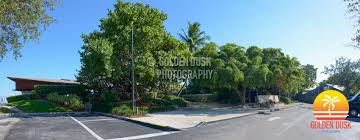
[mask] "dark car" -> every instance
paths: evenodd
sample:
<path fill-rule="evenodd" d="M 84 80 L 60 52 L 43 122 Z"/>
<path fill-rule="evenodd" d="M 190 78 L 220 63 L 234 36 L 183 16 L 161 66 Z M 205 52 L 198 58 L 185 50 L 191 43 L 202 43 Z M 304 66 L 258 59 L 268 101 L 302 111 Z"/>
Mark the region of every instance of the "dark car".
<path fill-rule="evenodd" d="M 348 100 L 349 106 L 349 116 L 352 117 L 358 117 L 360 110 L 360 92 L 358 93 L 350 99 Z"/>

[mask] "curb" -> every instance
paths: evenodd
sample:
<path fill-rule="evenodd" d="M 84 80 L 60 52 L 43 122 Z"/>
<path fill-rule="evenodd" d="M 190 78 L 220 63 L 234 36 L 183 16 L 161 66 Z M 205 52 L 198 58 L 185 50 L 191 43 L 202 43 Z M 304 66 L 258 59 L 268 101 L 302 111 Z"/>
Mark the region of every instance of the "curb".
<path fill-rule="evenodd" d="M 93 113 L 103 115 L 105 116 L 114 118 L 122 120 L 127 121 L 141 125 L 155 129 L 156 129 L 164 131 L 181 131 L 181 129 L 176 128 L 168 126 L 163 126 L 156 124 L 150 123 L 134 120 L 130 118 L 124 116 L 120 116 L 107 113 L 99 112 L 91 112 Z"/>
<path fill-rule="evenodd" d="M 273 112 L 272 110 L 268 110 L 264 111 L 255 111 L 246 115 L 234 117 L 225 119 L 218 120 L 206 122 L 203 122 L 203 121 L 194 126 L 195 127 L 199 127 L 210 124 L 218 122 L 230 120 L 239 118 L 253 115 L 258 114 Z M 298 105 L 293 105 L 285 107 L 274 109 L 274 111 L 278 111 L 289 108 L 297 106 L 299 106 L 302 104 L 296 104 Z"/>

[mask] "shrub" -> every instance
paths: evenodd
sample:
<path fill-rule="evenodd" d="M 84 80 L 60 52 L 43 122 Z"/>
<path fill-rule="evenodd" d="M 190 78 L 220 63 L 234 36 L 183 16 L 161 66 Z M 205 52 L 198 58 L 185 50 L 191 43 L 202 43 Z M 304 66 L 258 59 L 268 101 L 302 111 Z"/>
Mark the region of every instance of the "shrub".
<path fill-rule="evenodd" d="M 121 106 L 113 108 L 112 110 L 112 114 L 123 116 L 131 116 L 133 113 L 132 109 L 128 106 L 126 105 L 121 105 Z"/>
<path fill-rule="evenodd" d="M 110 102 L 117 102 L 122 99 L 121 93 L 111 92 L 107 92 L 109 93 L 104 93 L 100 95 L 100 101 L 103 102 L 109 103 Z"/>
<path fill-rule="evenodd" d="M 280 96 L 280 101 L 286 104 L 289 104 L 293 101 L 289 98 L 284 96 Z"/>
<path fill-rule="evenodd" d="M 33 94 L 35 93 L 31 94 L 27 94 L 14 96 L 7 97 L 7 101 L 8 103 L 15 102 L 23 100 L 33 100 L 38 99 L 41 97 L 37 94 Z"/>
<path fill-rule="evenodd" d="M 82 110 L 84 107 L 84 105 L 81 99 L 76 95 L 60 95 L 57 93 L 51 93 L 47 95 L 47 99 L 51 102 L 68 107 L 73 110 Z"/>
<path fill-rule="evenodd" d="M 185 100 L 193 102 L 208 102 L 215 101 L 217 97 L 217 95 L 215 94 L 194 94 L 190 95 L 184 95 L 182 96 Z"/>
<path fill-rule="evenodd" d="M 68 94 L 75 94 L 81 97 L 85 97 L 86 95 L 86 90 L 84 86 L 80 85 L 36 85 L 35 88 L 34 93 L 38 94 L 44 97 L 46 97 L 47 94 L 53 93 L 57 93 L 61 95 Z"/>

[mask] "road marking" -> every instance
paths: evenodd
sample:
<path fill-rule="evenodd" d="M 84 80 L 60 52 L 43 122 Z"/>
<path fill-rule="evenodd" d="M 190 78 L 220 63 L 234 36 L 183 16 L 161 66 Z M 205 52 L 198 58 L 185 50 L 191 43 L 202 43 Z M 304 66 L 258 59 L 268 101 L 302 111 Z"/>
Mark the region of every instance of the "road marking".
<path fill-rule="evenodd" d="M 116 119 L 111 118 L 109 119 L 99 119 L 89 120 L 79 121 L 82 122 L 88 122 L 101 121 L 114 120 L 118 120 Z"/>
<path fill-rule="evenodd" d="M 273 121 L 281 118 L 279 117 L 272 117 L 267 120 L 269 121 Z"/>
<path fill-rule="evenodd" d="M 109 140 L 132 140 L 141 139 L 153 137 L 165 135 L 176 133 L 178 132 L 161 132 L 159 133 L 147 134 L 143 135 L 133 136 L 120 138 L 110 139 L 106 139 Z"/>
<path fill-rule="evenodd" d="M 79 124 L 84 128 L 92 135 L 98 140 L 105 140 L 99 136 L 90 129 L 85 125 L 81 123 L 81 122 L 69 115 L 68 115 L 70 118 Z"/>

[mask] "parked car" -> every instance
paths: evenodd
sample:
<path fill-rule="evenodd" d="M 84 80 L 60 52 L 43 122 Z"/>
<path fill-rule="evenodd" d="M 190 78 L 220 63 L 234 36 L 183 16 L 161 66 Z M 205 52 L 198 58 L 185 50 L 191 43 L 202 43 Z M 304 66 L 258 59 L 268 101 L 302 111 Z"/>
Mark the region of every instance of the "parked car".
<path fill-rule="evenodd" d="M 358 117 L 360 110 L 360 92 L 357 93 L 357 94 L 350 99 L 348 100 L 349 106 L 349 116 L 352 117 Z"/>

